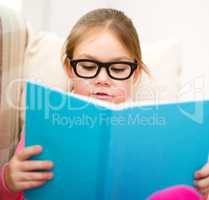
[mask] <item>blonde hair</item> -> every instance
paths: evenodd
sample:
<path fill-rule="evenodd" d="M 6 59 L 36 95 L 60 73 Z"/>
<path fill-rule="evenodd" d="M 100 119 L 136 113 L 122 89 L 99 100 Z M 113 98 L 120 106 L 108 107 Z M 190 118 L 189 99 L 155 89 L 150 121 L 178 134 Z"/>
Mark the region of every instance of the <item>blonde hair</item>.
<path fill-rule="evenodd" d="M 105 8 L 96 9 L 87 13 L 75 24 L 66 40 L 63 49 L 62 61 L 65 67 L 67 63 L 67 57 L 72 58 L 76 46 L 88 32 L 94 28 L 98 28 L 111 30 L 118 38 L 123 45 L 127 48 L 137 61 L 139 68 L 143 70 L 148 73 L 150 72 L 142 60 L 142 55 L 141 51 L 140 44 L 137 32 L 130 18 L 129 18 L 121 11 L 115 9 Z"/>

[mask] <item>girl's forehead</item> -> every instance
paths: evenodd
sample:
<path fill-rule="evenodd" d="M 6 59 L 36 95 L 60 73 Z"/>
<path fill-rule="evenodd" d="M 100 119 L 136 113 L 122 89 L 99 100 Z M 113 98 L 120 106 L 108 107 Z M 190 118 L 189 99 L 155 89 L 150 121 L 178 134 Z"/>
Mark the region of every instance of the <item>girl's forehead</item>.
<path fill-rule="evenodd" d="M 123 61 L 121 60 L 125 61 L 125 60 L 129 61 L 131 58 L 130 56 L 126 55 L 122 55 L 118 56 L 110 55 L 108 60 L 111 61 L 109 60 L 114 61 Z M 96 54 L 92 55 L 88 53 L 82 53 L 77 55 L 79 58 L 83 58 L 93 60 L 101 60 L 101 57 L 97 57 L 97 56 Z"/>
<path fill-rule="evenodd" d="M 98 31 L 94 30 L 96 31 L 92 31 L 82 38 L 82 39 L 76 46 L 74 50 L 74 55 L 79 56 L 85 56 L 97 58 L 107 58 L 111 57 L 112 59 L 123 58 L 130 59 L 131 57 L 131 52 L 125 47 L 117 36 L 110 31 L 107 30 L 103 31 Z"/>

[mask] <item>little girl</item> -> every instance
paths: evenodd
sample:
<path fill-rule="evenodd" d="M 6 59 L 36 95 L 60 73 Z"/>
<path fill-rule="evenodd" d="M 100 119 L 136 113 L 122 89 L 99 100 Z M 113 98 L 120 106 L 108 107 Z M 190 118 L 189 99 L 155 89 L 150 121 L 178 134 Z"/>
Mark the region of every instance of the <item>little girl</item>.
<path fill-rule="evenodd" d="M 88 13 L 81 18 L 73 28 L 67 39 L 64 47 L 63 62 L 66 72 L 71 80 L 72 84 L 71 92 L 82 95 L 87 96 L 117 104 L 125 102 L 129 100 L 133 97 L 135 87 L 140 79 L 142 71 L 148 73 L 147 67 L 143 64 L 138 36 L 136 31 L 130 19 L 121 12 L 113 9 L 97 9 Z M 10 161 L 1 169 L 0 186 L 0 200 L 20 200 L 24 199 L 22 191 L 43 185 L 49 180 L 53 178 L 51 170 L 54 164 L 50 161 L 33 161 L 28 159 L 32 156 L 40 154 L 42 150 L 42 146 L 33 146 L 24 148 L 24 132 L 20 142 L 14 155 Z M 182 186 L 178 186 L 161 191 L 152 195 L 149 200 L 179 200 L 177 199 L 199 200 L 203 198 L 192 188 Z M 209 164 L 206 164 L 200 171 L 196 173 L 196 179 L 195 184 L 199 192 L 207 194 L 209 187 Z M 44 170 L 44 172 L 37 171 Z"/>

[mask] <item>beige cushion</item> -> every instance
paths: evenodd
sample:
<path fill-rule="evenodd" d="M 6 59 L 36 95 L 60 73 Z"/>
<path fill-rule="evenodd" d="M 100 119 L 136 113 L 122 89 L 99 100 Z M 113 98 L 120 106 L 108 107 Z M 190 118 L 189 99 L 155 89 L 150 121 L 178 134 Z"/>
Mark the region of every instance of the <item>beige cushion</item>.
<path fill-rule="evenodd" d="M 163 41 L 158 41 L 151 44 L 142 44 L 141 47 L 143 56 L 143 60 L 151 72 L 151 76 L 146 75 L 148 74 L 143 73 L 141 82 L 138 85 L 135 100 L 140 101 L 147 103 L 156 103 L 171 102 L 175 102 L 179 87 L 181 71 L 181 47 L 178 41 L 174 40 L 161 40 Z"/>
<path fill-rule="evenodd" d="M 61 50 L 64 40 L 52 33 L 46 33 L 42 32 L 36 33 L 32 31 L 29 26 L 29 40 L 25 55 L 25 65 L 24 69 L 25 69 L 24 75 L 25 79 L 33 80 L 34 81 L 47 85 L 51 87 L 55 87 L 61 89 L 66 90 L 67 84 L 67 77 L 62 65 L 61 60 Z"/>

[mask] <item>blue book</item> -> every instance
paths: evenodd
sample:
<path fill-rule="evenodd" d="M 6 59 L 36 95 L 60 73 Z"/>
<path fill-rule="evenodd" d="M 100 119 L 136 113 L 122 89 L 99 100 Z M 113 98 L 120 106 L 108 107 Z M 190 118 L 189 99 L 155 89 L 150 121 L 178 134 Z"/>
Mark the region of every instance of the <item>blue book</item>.
<path fill-rule="evenodd" d="M 40 85 L 28 82 L 27 84 L 26 103 L 27 108 L 26 113 L 26 124 L 25 128 L 26 136 L 26 146 L 29 146 L 38 144 L 43 146 L 43 152 L 39 155 L 33 157 L 32 159 L 39 160 L 52 160 L 55 166 L 53 167 L 54 178 L 42 186 L 34 189 L 27 190 L 24 195 L 27 200 L 56 200 L 60 198 L 64 200 L 141 200 L 145 199 L 154 192 L 175 185 L 187 185 L 192 186 L 195 171 L 202 167 L 206 162 L 208 158 L 209 148 L 209 101 L 200 101 L 176 103 L 170 103 L 159 105 L 147 105 L 127 104 L 115 106 L 95 100 L 90 100 L 87 98 L 72 94 L 68 94 L 57 90 L 48 88 Z"/>

